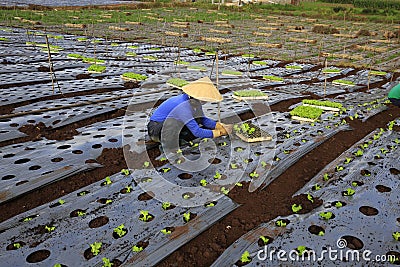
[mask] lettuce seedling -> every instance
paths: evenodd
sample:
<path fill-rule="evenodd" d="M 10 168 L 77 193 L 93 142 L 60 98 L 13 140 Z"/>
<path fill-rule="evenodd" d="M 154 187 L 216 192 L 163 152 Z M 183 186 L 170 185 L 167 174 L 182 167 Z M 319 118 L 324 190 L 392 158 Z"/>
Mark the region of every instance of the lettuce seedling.
<path fill-rule="evenodd" d="M 251 262 L 250 253 L 247 251 L 245 251 L 241 256 L 240 261 L 243 263 Z"/>
<path fill-rule="evenodd" d="M 237 164 L 233 163 L 231 163 L 230 166 L 232 169 L 237 169 Z"/>
<path fill-rule="evenodd" d="M 53 266 L 54 267 L 62 267 L 62 265 L 58 263 Z"/>
<path fill-rule="evenodd" d="M 395 240 L 398 241 L 400 240 L 400 232 L 394 232 L 392 235 Z"/>
<path fill-rule="evenodd" d="M 220 179 L 222 176 L 217 170 L 214 176 L 215 179 Z"/>
<path fill-rule="evenodd" d="M 107 199 L 105 203 L 105 204 L 109 204 L 113 202 L 111 199 Z"/>
<path fill-rule="evenodd" d="M 321 186 L 319 184 L 315 184 L 312 188 L 312 190 L 317 191 L 321 189 Z"/>
<path fill-rule="evenodd" d="M 296 213 L 300 211 L 301 209 L 302 211 L 302 206 L 299 204 L 300 205 L 294 204 L 293 203 L 292 207 L 291 207 L 293 212 Z"/>
<path fill-rule="evenodd" d="M 144 248 L 143 247 L 134 245 L 132 248 L 132 251 L 135 252 L 139 252 L 143 251 Z"/>
<path fill-rule="evenodd" d="M 162 207 L 165 211 L 166 210 L 170 207 L 171 207 L 171 203 L 169 202 L 164 202 L 162 203 Z"/>
<path fill-rule="evenodd" d="M 32 220 L 34 218 L 31 217 L 27 217 L 23 219 L 23 222 L 27 222 Z"/>
<path fill-rule="evenodd" d="M 322 219 L 327 220 L 331 219 L 333 215 L 333 213 L 331 212 L 322 212 L 320 213 L 319 214 L 319 215 Z"/>
<path fill-rule="evenodd" d="M 216 204 L 212 202 L 208 204 L 207 203 L 206 207 L 214 207 L 215 205 Z"/>
<path fill-rule="evenodd" d="M 355 190 L 354 190 L 350 188 L 348 188 L 343 194 L 346 196 L 351 196 L 355 194 Z"/>
<path fill-rule="evenodd" d="M 102 267 L 112 267 L 113 263 L 107 258 L 103 257 L 102 259 L 103 263 Z"/>
<path fill-rule="evenodd" d="M 149 214 L 150 213 L 146 210 L 142 210 L 140 211 L 141 217 L 139 219 L 142 221 L 146 222 L 150 220 L 152 217 L 153 219 L 153 216 Z"/>
<path fill-rule="evenodd" d="M 339 171 L 337 172 L 344 170 L 344 167 L 340 165 L 337 165 L 336 167 L 336 171 Z"/>
<path fill-rule="evenodd" d="M 65 201 L 61 199 L 57 201 L 59 202 L 58 203 L 61 205 L 62 205 L 66 202 Z"/>
<path fill-rule="evenodd" d="M 363 155 L 363 150 L 359 149 L 353 154 L 357 157 L 359 157 Z"/>
<path fill-rule="evenodd" d="M 252 178 L 258 178 L 259 176 L 259 174 L 255 171 L 252 172 L 248 175 Z"/>
<path fill-rule="evenodd" d="M 335 207 L 338 208 L 342 207 L 343 205 L 343 203 L 339 201 L 338 200 L 335 204 Z"/>
<path fill-rule="evenodd" d="M 46 231 L 51 232 L 55 230 L 57 228 L 54 226 L 47 226 L 46 224 L 45 229 Z"/>
<path fill-rule="evenodd" d="M 264 236 L 263 236 L 258 237 L 263 241 L 264 244 L 268 244 L 269 240 L 270 239 Z"/>
<path fill-rule="evenodd" d="M 128 176 L 130 173 L 131 172 L 127 169 L 123 169 L 121 170 L 121 174 L 122 174 L 126 176 Z"/>
<path fill-rule="evenodd" d="M 320 231 L 318 234 L 318 236 L 324 236 L 325 234 L 325 232 L 324 231 Z"/>
<path fill-rule="evenodd" d="M 172 232 L 171 231 L 166 229 L 167 228 L 165 228 L 160 231 L 164 234 L 171 234 Z"/>
<path fill-rule="evenodd" d="M 244 185 L 242 183 L 238 182 L 234 184 L 237 186 L 242 187 Z"/>
<path fill-rule="evenodd" d="M 229 190 L 224 187 L 222 187 L 221 190 L 222 193 L 226 195 L 229 193 Z"/>
<path fill-rule="evenodd" d="M 314 200 L 312 196 L 313 195 L 307 194 L 307 198 L 312 204 L 314 201 Z"/>
<path fill-rule="evenodd" d="M 184 213 L 183 216 L 183 218 L 185 222 L 189 222 L 191 215 L 191 214 L 189 211 L 188 213 Z"/>
<path fill-rule="evenodd" d="M 287 223 L 284 221 L 280 219 L 276 221 L 276 225 L 280 227 L 286 227 Z"/>
<path fill-rule="evenodd" d="M 84 216 L 86 213 L 82 211 L 78 211 L 77 214 L 79 216 Z"/>
<path fill-rule="evenodd" d="M 172 169 L 170 168 L 162 168 L 161 170 L 164 172 L 162 173 L 166 173 L 170 171 Z"/>
<path fill-rule="evenodd" d="M 124 224 L 119 225 L 118 227 L 114 228 L 113 232 L 114 232 L 120 237 L 124 237 L 122 236 L 126 235 L 127 231 L 125 230 L 124 229 Z"/>
<path fill-rule="evenodd" d="M 304 252 L 308 249 L 304 246 L 298 246 L 297 249 L 298 253 L 300 256 L 304 254 Z"/>
<path fill-rule="evenodd" d="M 102 243 L 100 242 L 94 242 L 94 243 L 90 245 L 92 254 L 95 256 L 99 254 L 100 252 L 101 246 L 102 248 Z"/>
<path fill-rule="evenodd" d="M 323 177 L 324 182 L 325 181 L 328 181 L 329 179 L 330 178 L 328 173 L 325 173 Z"/>
<path fill-rule="evenodd" d="M 208 184 L 206 180 L 205 179 L 201 179 L 203 180 L 200 180 L 200 185 L 202 186 L 206 186 Z"/>
<path fill-rule="evenodd" d="M 267 167 L 268 164 L 264 161 L 261 161 L 261 165 L 263 168 Z"/>
<path fill-rule="evenodd" d="M 109 176 L 108 175 L 105 179 L 105 182 L 102 184 L 107 185 L 108 185 L 112 183 L 112 182 Z"/>
<path fill-rule="evenodd" d="M 150 162 L 146 161 L 143 163 L 143 167 L 146 168 L 150 166 Z"/>
<path fill-rule="evenodd" d="M 349 158 L 347 156 L 344 162 L 345 164 L 349 164 L 352 160 L 352 158 Z"/>
<path fill-rule="evenodd" d="M 14 243 L 13 242 L 13 247 L 17 249 L 21 248 L 22 247 L 20 243 L 18 242 Z"/>
<path fill-rule="evenodd" d="M 125 189 L 126 189 L 126 193 L 130 193 L 133 188 L 130 186 L 126 186 Z"/>

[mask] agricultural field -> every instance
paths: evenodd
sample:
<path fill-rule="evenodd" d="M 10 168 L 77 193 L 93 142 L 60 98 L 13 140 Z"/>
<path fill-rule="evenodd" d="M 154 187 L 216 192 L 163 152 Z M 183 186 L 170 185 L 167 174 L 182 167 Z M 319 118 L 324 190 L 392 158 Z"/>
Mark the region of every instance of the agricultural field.
<path fill-rule="evenodd" d="M 387 97 L 390 88 L 400 82 L 400 19 L 397 12 L 358 16 L 356 12 L 369 8 L 377 13 L 387 7 L 350 5 L 347 1 L 332 3 L 305 3 L 299 7 L 260 5 L 230 7 L 198 3 L 161 3 L 123 4 L 84 8 L 36 6 L 0 9 L 0 126 L 1 191 L 0 199 L 0 266 L 350 266 L 400 266 L 400 209 L 399 180 L 400 108 L 391 104 Z M 184 85 L 208 76 L 223 96 L 221 104 L 207 103 L 202 106 L 207 117 L 234 125 L 232 134 L 214 139 L 197 139 L 181 146 L 174 158 L 166 158 L 156 143 L 149 141 L 146 125 L 153 110 L 168 98 L 180 94 Z M 278 251 L 286 251 L 286 261 L 277 255 Z M 321 6 L 319 16 L 313 4 Z"/>

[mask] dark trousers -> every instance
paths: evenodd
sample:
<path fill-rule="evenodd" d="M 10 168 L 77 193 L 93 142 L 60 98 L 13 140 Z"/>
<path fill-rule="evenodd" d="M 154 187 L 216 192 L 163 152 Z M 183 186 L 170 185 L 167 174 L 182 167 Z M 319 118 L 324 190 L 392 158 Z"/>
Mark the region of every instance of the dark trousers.
<path fill-rule="evenodd" d="M 392 103 L 393 104 L 398 107 L 400 107 L 400 99 L 390 98 L 389 99 Z"/>
<path fill-rule="evenodd" d="M 165 148 L 175 151 L 179 149 L 179 145 L 182 145 L 183 141 L 187 142 L 197 139 L 186 126 L 181 122 L 175 119 L 169 118 L 162 122 L 150 121 L 147 126 L 149 135 L 152 140 L 156 142 L 160 142 L 163 146 L 165 150 Z"/>

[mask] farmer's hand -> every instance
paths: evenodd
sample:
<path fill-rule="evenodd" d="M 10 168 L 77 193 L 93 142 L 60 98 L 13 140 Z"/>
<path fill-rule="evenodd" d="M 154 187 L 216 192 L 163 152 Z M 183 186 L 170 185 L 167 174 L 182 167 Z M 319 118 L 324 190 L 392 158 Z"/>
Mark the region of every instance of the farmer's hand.
<path fill-rule="evenodd" d="M 226 124 L 221 123 L 217 122 L 215 130 L 216 129 L 220 131 L 221 131 L 222 135 L 226 135 L 231 134 L 232 130 L 232 125 Z"/>
<path fill-rule="evenodd" d="M 216 129 L 215 129 L 211 131 L 213 132 L 213 138 L 216 138 L 222 136 L 222 134 L 220 130 Z"/>

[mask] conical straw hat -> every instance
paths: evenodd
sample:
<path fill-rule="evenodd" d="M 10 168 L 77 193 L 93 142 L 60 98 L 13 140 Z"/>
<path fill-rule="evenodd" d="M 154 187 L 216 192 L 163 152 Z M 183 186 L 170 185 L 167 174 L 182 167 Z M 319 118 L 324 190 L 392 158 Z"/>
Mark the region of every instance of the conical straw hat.
<path fill-rule="evenodd" d="M 204 77 L 200 79 L 199 79 L 188 84 L 182 87 L 183 92 L 192 97 L 201 101 L 214 102 L 219 102 L 223 100 L 222 96 L 209 78 L 210 77 Z"/>

